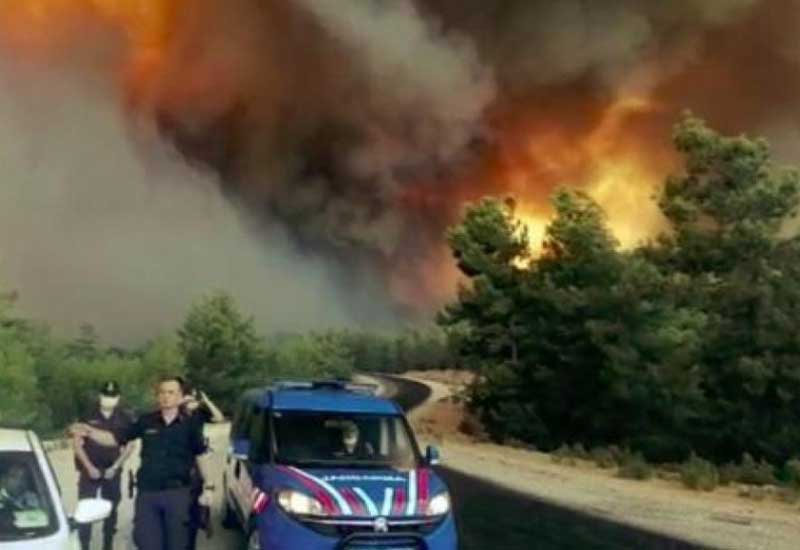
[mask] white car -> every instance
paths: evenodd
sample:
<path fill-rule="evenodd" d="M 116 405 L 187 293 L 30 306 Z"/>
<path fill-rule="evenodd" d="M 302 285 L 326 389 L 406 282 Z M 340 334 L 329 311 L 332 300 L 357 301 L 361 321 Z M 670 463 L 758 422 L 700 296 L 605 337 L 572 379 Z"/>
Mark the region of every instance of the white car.
<path fill-rule="evenodd" d="M 111 503 L 101 499 L 79 500 L 74 514 L 68 517 L 61 503 L 60 489 L 48 458 L 37 436 L 32 431 L 0 429 L 0 550 L 79 550 L 76 527 L 81 524 L 89 524 L 106 519 L 111 511 Z"/>

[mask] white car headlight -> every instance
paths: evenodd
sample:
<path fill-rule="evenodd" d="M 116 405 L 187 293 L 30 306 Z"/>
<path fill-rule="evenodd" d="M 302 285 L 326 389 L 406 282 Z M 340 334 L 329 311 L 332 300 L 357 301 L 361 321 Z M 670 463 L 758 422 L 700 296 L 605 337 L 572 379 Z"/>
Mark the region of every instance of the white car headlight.
<path fill-rule="evenodd" d="M 428 516 L 443 516 L 450 512 L 451 506 L 450 496 L 446 493 L 442 493 L 433 497 L 429 503 L 426 511 Z"/>
<path fill-rule="evenodd" d="M 299 515 L 322 516 L 326 515 L 320 502 L 315 498 L 300 492 L 289 490 L 283 490 L 278 493 L 277 497 L 277 501 L 280 507 L 289 514 Z"/>

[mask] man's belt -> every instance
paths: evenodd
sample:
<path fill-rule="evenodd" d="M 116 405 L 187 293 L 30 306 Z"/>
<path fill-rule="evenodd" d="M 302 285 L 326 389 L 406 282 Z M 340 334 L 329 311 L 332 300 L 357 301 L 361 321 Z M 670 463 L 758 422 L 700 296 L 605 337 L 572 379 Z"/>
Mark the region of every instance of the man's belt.
<path fill-rule="evenodd" d="M 180 479 L 171 479 L 152 485 L 146 487 L 142 487 L 137 483 L 133 481 L 133 477 L 129 478 L 129 493 L 132 497 L 135 488 L 139 488 L 139 492 L 154 492 L 166 490 L 184 489 L 188 489 L 192 486 L 189 481 Z"/>

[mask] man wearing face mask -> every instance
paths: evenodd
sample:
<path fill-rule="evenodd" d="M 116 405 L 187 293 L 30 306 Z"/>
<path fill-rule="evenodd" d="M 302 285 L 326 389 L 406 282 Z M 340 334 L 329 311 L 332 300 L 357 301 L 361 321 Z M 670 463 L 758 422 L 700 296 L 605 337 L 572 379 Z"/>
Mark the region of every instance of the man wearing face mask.
<path fill-rule="evenodd" d="M 112 447 L 102 446 L 86 437 L 74 436 L 73 440 L 76 466 L 79 472 L 79 484 L 78 488 L 79 498 L 96 498 L 99 490 L 101 497 L 112 502 L 112 513 L 105 521 L 103 527 L 103 550 L 112 550 L 117 524 L 117 510 L 121 495 L 121 473 L 125 462 L 131 454 L 134 448 L 133 444 Z M 113 381 L 108 381 L 101 385 L 97 407 L 81 421 L 95 428 L 116 433 L 123 433 L 129 429 L 133 419 L 119 409 L 120 392 L 118 384 Z M 91 525 L 79 526 L 79 537 L 82 550 L 89 550 L 92 532 Z"/>
<path fill-rule="evenodd" d="M 99 428 L 87 423 L 75 423 L 68 428 L 68 433 L 86 438 L 104 447 L 115 447 L 138 439 L 142 439 L 141 464 L 137 476 L 138 493 L 135 501 L 134 524 L 134 541 L 138 550 L 186 550 L 189 543 L 189 515 L 191 504 L 191 470 L 196 465 L 203 480 L 210 481 L 207 449 L 203 436 L 202 425 L 181 411 L 181 404 L 184 398 L 184 380 L 178 376 L 165 376 L 156 384 L 158 410 L 141 416 L 126 430 L 114 431 Z M 214 487 L 210 482 L 204 485 L 199 501 L 201 505 L 211 506 Z"/>
<path fill-rule="evenodd" d="M 360 430 L 355 422 L 347 422 L 342 430 L 342 448 L 334 455 L 338 458 L 344 459 L 349 458 L 362 458 L 374 456 L 374 449 L 370 443 L 361 439 L 360 434 Z"/>

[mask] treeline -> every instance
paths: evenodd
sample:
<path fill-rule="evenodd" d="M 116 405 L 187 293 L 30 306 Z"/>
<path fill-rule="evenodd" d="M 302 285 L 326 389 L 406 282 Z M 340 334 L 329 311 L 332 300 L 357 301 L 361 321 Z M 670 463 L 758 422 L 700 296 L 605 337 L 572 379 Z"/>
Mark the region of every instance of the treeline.
<path fill-rule="evenodd" d="M 175 338 L 160 338 L 132 351 L 100 347 L 92 327 L 84 327 L 79 338 L 71 341 L 55 337 L 47 327 L 12 317 L 8 302 L 0 302 L 0 347 L 0 427 L 22 427 L 34 429 L 45 436 L 53 434 L 85 412 L 90 404 L 96 403 L 99 386 L 103 380 L 118 380 L 124 390 L 127 406 L 139 410 L 151 404 L 153 382 L 163 374 L 181 371 L 182 361 Z"/>
<path fill-rule="evenodd" d="M 453 357 L 444 331 L 435 326 L 381 334 L 355 331 L 275 335 L 267 337 L 258 334 L 253 320 L 245 316 L 229 294 L 218 292 L 204 297 L 193 305 L 179 329 L 133 349 L 103 346 L 92 326 L 84 326 L 78 338 L 66 339 L 55 336 L 46 325 L 22 319 L 13 311 L 14 295 L 0 295 L 0 427 L 30 427 L 46 435 L 56 433 L 95 403 L 99 384 L 108 379 L 120 381 L 126 406 L 140 412 L 153 406 L 153 385 L 164 374 L 180 374 L 205 391 L 222 407 L 229 410 L 239 393 L 246 388 L 266 385 L 277 378 L 350 378 L 354 372 L 402 372 L 407 370 L 450 366 Z"/>
<path fill-rule="evenodd" d="M 179 350 L 185 358 L 185 366 L 189 379 L 206 388 L 225 406 L 230 406 L 243 389 L 266 384 L 275 379 L 351 378 L 355 372 L 374 372 L 395 373 L 418 369 L 444 368 L 453 364 L 452 346 L 445 332 L 440 327 L 414 328 L 394 333 L 378 333 L 342 330 L 319 333 L 272 335 L 267 338 L 258 337 L 252 318 L 244 318 L 231 297 L 223 292 L 206 297 L 192 307 L 183 325 L 178 331 Z"/>
<path fill-rule="evenodd" d="M 719 463 L 738 460 L 746 452 L 779 464 L 800 453 L 800 243 L 794 222 L 800 196 L 798 172 L 774 166 L 765 140 L 722 136 L 688 115 L 675 127 L 674 144 L 685 160 L 684 172 L 668 178 L 657 200 L 665 221 L 662 234 L 632 250 L 621 250 L 607 225 L 604 212 L 591 198 L 575 190 L 559 190 L 553 197 L 555 217 L 547 229 L 540 253 L 532 254 L 524 226 L 515 217 L 512 201 L 488 199 L 470 207 L 461 223 L 450 230 L 448 239 L 460 269 L 470 281 L 440 316 L 442 326 L 459 331 L 458 361 L 479 373 L 469 400 L 497 441 L 520 440 L 548 451 L 577 441 L 588 447 L 616 445 L 639 451 L 654 461 L 684 461 L 692 452 Z"/>

